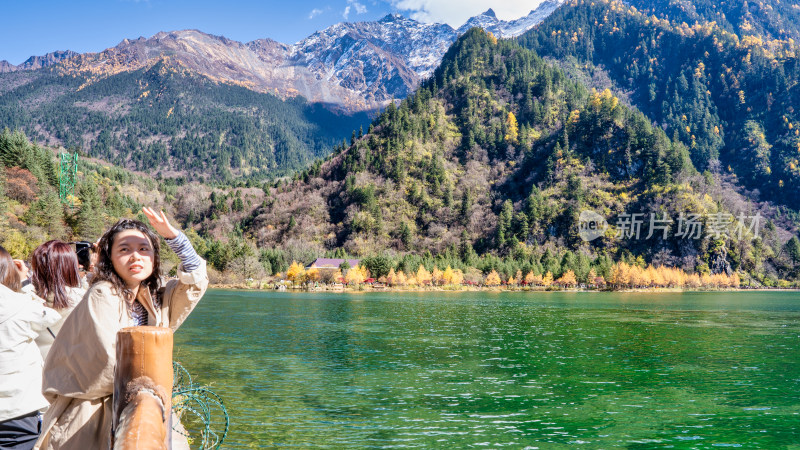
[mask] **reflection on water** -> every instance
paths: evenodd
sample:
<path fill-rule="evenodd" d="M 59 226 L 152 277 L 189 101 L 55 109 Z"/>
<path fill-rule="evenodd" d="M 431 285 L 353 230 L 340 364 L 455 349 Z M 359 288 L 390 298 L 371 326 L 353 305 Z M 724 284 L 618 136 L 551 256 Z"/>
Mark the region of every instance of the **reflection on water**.
<path fill-rule="evenodd" d="M 637 448 L 784 447 L 800 442 L 800 303 L 797 292 L 625 294 L 605 293 L 325 294 L 306 294 L 211 291 L 176 336 L 176 358 L 198 379 L 222 395 L 231 416 L 232 429 L 225 448 L 276 446 L 313 447 L 444 447 Z"/>

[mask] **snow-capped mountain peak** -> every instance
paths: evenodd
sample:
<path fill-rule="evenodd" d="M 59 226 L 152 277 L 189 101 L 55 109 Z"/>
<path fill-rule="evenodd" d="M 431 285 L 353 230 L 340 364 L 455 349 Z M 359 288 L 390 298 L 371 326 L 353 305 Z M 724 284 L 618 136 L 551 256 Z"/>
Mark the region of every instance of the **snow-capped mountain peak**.
<path fill-rule="evenodd" d="M 76 54 L 53 54 L 45 58 L 31 58 L 41 67 L 64 61 L 60 66 L 63 73 L 92 73 L 94 79 L 151 66 L 160 60 L 208 77 L 216 81 L 241 85 L 257 91 L 274 93 L 282 97 L 303 96 L 312 102 L 321 102 L 350 112 L 379 108 L 391 99 L 404 98 L 435 70 L 447 50 L 459 35 L 474 27 L 481 27 L 503 38 L 518 36 L 539 23 L 565 0 L 546 0 L 527 16 L 511 21 L 500 21 L 492 8 L 472 18 L 456 30 L 447 24 L 422 22 L 397 14 L 389 14 L 374 22 L 342 22 L 316 32 L 292 46 L 266 39 L 243 43 L 193 30 L 161 32 L 149 38 L 125 39 L 117 46 L 98 53 Z M 0 61 L 0 72 L 26 69 Z"/>
<path fill-rule="evenodd" d="M 391 13 L 378 20 L 379 23 L 384 23 L 401 21 L 407 18 L 399 14 L 395 13 Z"/>
<path fill-rule="evenodd" d="M 458 33 L 462 34 L 474 27 L 479 27 L 491 32 L 495 35 L 502 38 L 510 38 L 518 36 L 524 33 L 535 26 L 547 17 L 566 0 L 544 0 L 537 8 L 533 10 L 526 16 L 510 21 L 504 21 L 497 18 L 495 13 L 491 8 L 481 14 L 468 19 L 462 26 L 457 29 Z"/>

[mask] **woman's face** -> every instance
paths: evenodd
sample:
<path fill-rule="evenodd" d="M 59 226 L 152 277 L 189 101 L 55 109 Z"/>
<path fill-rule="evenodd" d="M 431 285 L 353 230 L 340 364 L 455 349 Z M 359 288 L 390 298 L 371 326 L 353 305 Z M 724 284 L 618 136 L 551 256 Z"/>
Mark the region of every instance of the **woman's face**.
<path fill-rule="evenodd" d="M 135 230 L 124 230 L 115 236 L 110 255 L 113 267 L 115 271 L 125 283 L 128 288 L 137 289 L 141 282 L 149 278 L 153 271 L 154 250 L 149 240 L 141 231 Z"/>

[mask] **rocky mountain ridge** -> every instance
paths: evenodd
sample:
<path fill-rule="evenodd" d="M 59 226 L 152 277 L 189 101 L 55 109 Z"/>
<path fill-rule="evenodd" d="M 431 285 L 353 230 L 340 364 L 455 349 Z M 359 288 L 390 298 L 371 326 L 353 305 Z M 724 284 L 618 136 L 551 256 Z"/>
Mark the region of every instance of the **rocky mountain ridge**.
<path fill-rule="evenodd" d="M 16 66 L 5 60 L 0 61 L 0 73 L 11 72 L 25 70 L 34 70 L 55 65 L 64 60 L 80 55 L 79 53 L 69 50 L 65 50 L 63 51 L 54 51 L 41 56 L 32 56 L 20 65 Z"/>
<path fill-rule="evenodd" d="M 260 39 L 244 43 L 194 30 L 161 32 L 149 38 L 125 39 L 116 46 L 97 53 L 54 52 L 42 57 L 32 57 L 18 67 L 4 61 L 0 63 L 0 73 L 53 66 L 62 75 L 88 75 L 90 84 L 100 79 L 120 73 L 149 68 L 160 62 L 177 69 L 186 69 L 215 81 L 242 86 L 258 92 L 274 94 L 282 98 L 300 96 L 345 112 L 377 110 L 394 98 L 405 98 L 435 69 L 445 52 L 458 36 L 474 26 L 482 27 L 500 37 L 514 37 L 538 24 L 561 4 L 562 0 L 547 0 L 527 16 L 511 21 L 500 21 L 491 9 L 468 20 L 462 27 L 455 29 L 445 24 L 426 24 L 393 13 L 373 22 L 339 23 L 317 32 L 291 46 L 269 39 Z"/>
<path fill-rule="evenodd" d="M 456 30 L 459 35 L 466 33 L 470 28 L 477 27 L 482 28 L 500 38 L 511 38 L 519 36 L 529 30 L 542 21 L 563 3 L 563 0 L 546 0 L 541 3 L 527 15 L 517 19 L 509 21 L 504 21 L 497 18 L 495 12 L 491 8 L 479 15 L 471 18 Z"/>

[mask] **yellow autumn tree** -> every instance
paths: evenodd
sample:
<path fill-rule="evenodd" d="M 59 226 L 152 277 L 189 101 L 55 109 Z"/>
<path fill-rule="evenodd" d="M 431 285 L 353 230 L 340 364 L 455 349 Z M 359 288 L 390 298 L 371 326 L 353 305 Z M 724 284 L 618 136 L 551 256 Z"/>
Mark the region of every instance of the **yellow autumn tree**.
<path fill-rule="evenodd" d="M 669 287 L 672 283 L 676 281 L 675 276 L 672 272 L 674 270 L 665 266 L 659 266 L 657 269 L 658 274 L 662 282 L 662 287 Z"/>
<path fill-rule="evenodd" d="M 506 119 L 507 131 L 505 137 L 506 141 L 511 144 L 518 144 L 519 129 L 517 120 L 513 112 L 509 112 Z"/>
<path fill-rule="evenodd" d="M 318 269 L 314 268 L 310 268 L 306 273 L 305 275 L 305 279 L 310 282 L 316 282 L 320 281 L 320 275 Z"/>
<path fill-rule="evenodd" d="M 441 277 L 441 284 L 445 285 L 449 285 L 454 283 L 452 281 L 453 275 L 453 270 L 450 266 L 446 266 L 448 267 L 442 272 Z"/>
<path fill-rule="evenodd" d="M 404 272 L 402 271 L 398 271 L 397 274 L 396 280 L 396 284 L 400 286 L 405 286 L 407 283 L 407 278 Z"/>
<path fill-rule="evenodd" d="M 657 273 L 655 268 L 651 264 L 644 270 L 645 286 L 650 287 L 660 287 L 656 280 L 657 278 Z"/>
<path fill-rule="evenodd" d="M 730 286 L 738 289 L 740 286 L 741 281 L 739 276 L 737 272 L 734 272 L 731 276 Z"/>
<path fill-rule="evenodd" d="M 541 281 L 542 286 L 549 287 L 553 282 L 553 276 L 552 274 L 549 270 L 544 276 Z"/>
<path fill-rule="evenodd" d="M 486 276 L 484 283 L 487 286 L 498 286 L 501 284 L 501 280 L 497 271 L 493 270 Z"/>
<path fill-rule="evenodd" d="M 397 279 L 397 274 L 394 269 L 395 268 L 391 268 L 389 272 L 386 276 L 386 283 L 391 286 L 395 286 Z"/>
<path fill-rule="evenodd" d="M 287 271 L 286 275 L 287 279 L 295 283 L 301 283 L 304 276 L 305 272 L 304 266 L 299 263 L 293 260 L 290 266 Z"/>
<path fill-rule="evenodd" d="M 333 277 L 334 282 L 338 283 L 343 282 L 344 278 L 342 273 L 340 269 L 339 271 L 338 268 L 334 273 L 332 279 Z"/>
<path fill-rule="evenodd" d="M 462 284 L 464 277 L 464 273 L 459 269 L 457 269 L 452 271 L 452 275 L 450 280 L 450 284 L 458 286 Z"/>
<path fill-rule="evenodd" d="M 624 262 L 618 262 L 612 266 L 611 275 L 609 281 L 613 286 L 616 289 L 627 287 L 630 281 L 629 266 Z"/>
<path fill-rule="evenodd" d="M 671 272 L 673 270 L 664 266 L 660 266 L 656 269 L 657 275 L 656 280 L 660 287 L 668 287 L 674 280 L 674 276 Z"/>
<path fill-rule="evenodd" d="M 708 288 L 712 286 L 712 282 L 711 277 L 709 274 L 702 274 L 700 277 L 700 283 L 701 287 L 706 288 Z"/>
<path fill-rule="evenodd" d="M 439 267 L 434 266 L 431 276 L 432 284 L 436 285 L 440 285 L 445 284 L 443 278 L 443 273 L 442 271 L 437 268 Z"/>
<path fill-rule="evenodd" d="M 574 287 L 577 283 L 577 281 L 574 273 L 572 270 L 568 270 L 557 280 L 557 284 L 561 285 L 565 287 Z"/>
<path fill-rule="evenodd" d="M 417 282 L 419 285 L 423 286 L 431 284 L 432 279 L 431 275 L 423 265 L 420 265 L 417 272 L 416 276 Z"/>
<path fill-rule="evenodd" d="M 365 279 L 364 270 L 359 265 L 348 270 L 345 276 L 345 280 L 347 284 L 359 284 L 363 283 Z"/>
<path fill-rule="evenodd" d="M 629 284 L 633 287 L 647 287 L 647 281 L 645 271 L 640 267 L 632 264 L 629 268 Z"/>
<path fill-rule="evenodd" d="M 596 279 L 597 277 L 595 272 L 594 269 L 590 269 L 589 273 L 587 275 L 587 283 L 590 285 L 595 285 L 596 283 Z"/>
<path fill-rule="evenodd" d="M 675 278 L 676 286 L 683 287 L 687 285 L 689 274 L 680 269 L 674 269 L 672 273 Z"/>
<path fill-rule="evenodd" d="M 671 268 L 666 271 L 666 282 L 667 286 L 676 287 L 685 287 L 688 282 L 689 275 L 681 269 L 677 268 Z"/>
<path fill-rule="evenodd" d="M 529 285 L 533 285 L 535 280 L 535 276 L 533 272 L 534 271 L 530 271 L 525 277 L 524 279 L 526 284 Z"/>
<path fill-rule="evenodd" d="M 687 276 L 686 281 L 684 285 L 687 287 L 692 288 L 698 288 L 702 286 L 701 280 L 699 275 L 695 273 Z"/>

